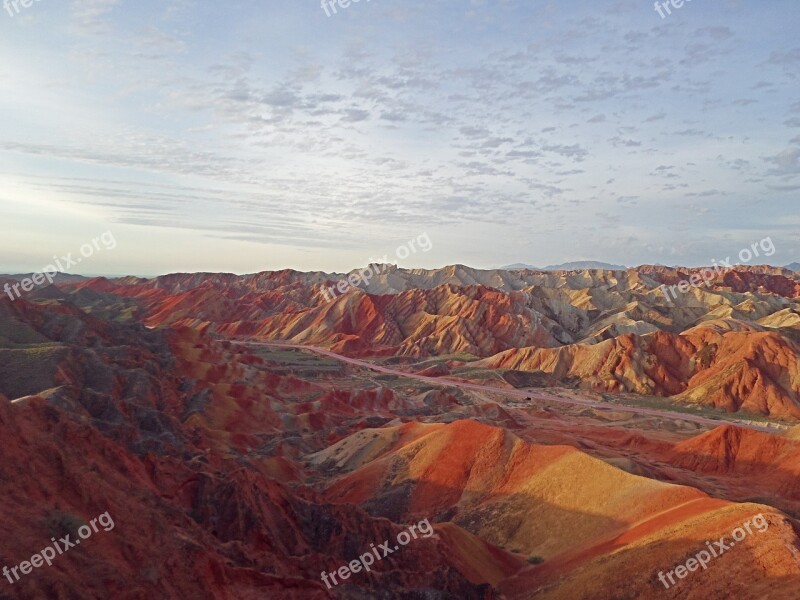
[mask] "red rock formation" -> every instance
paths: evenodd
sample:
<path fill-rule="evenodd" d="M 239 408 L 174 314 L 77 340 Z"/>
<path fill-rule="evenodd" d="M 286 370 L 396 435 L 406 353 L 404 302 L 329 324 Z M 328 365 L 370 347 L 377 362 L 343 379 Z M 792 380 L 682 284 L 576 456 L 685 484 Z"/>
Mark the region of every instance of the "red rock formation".
<path fill-rule="evenodd" d="M 227 274 L 174 275 L 153 279 L 93 280 L 40 291 L 13 303 L 0 298 L 0 494 L 0 562 L 12 567 L 84 521 L 107 511 L 115 518 L 115 530 L 96 535 L 60 558 L 57 565 L 0 588 L 0 596 L 15 598 L 369 598 L 373 597 L 540 598 L 713 598 L 729 592 L 736 597 L 796 598 L 800 549 L 795 523 L 775 507 L 800 515 L 796 440 L 725 427 L 687 439 L 689 429 L 663 420 L 507 401 L 499 394 L 435 388 L 346 365 L 307 367 L 280 352 L 255 354 L 209 335 L 248 336 L 323 345 L 350 354 L 407 358 L 456 354 L 459 360 L 421 363 L 427 376 L 467 377 L 469 369 L 515 369 L 498 382 L 575 382 L 596 390 L 668 395 L 680 401 L 785 418 L 800 417 L 798 347 L 793 337 L 798 276 L 767 268 L 740 268 L 669 303 L 657 288 L 697 272 L 665 268 L 549 273 L 479 271 L 458 265 L 432 272 L 391 270 L 371 283 L 370 293 L 352 292 L 327 304 L 320 291 L 337 277 L 284 271 L 243 277 Z M 435 535 L 417 540 L 364 574 L 330 591 L 319 579 L 320 570 L 332 571 L 423 517 L 435 523 Z M 760 512 L 770 526 L 673 589 L 665 590 L 656 577 Z"/>
<path fill-rule="evenodd" d="M 731 412 L 742 410 L 757 414 L 780 418 L 800 418 L 800 351 L 794 343 L 773 332 L 723 331 L 707 326 L 699 326 L 679 335 L 661 332 L 643 336 L 625 335 L 593 345 L 574 345 L 551 349 L 534 347 L 508 350 L 493 357 L 472 364 L 477 368 L 512 369 L 540 372 L 551 376 L 554 383 L 572 377 L 580 378 L 583 386 L 598 390 L 631 392 L 649 395 L 675 396 L 680 401 L 710 405 Z"/>

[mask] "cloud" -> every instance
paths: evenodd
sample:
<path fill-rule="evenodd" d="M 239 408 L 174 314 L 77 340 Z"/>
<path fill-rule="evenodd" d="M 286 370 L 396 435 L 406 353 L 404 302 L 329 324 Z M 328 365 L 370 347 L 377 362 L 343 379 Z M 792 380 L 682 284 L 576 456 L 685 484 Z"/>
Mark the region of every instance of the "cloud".
<path fill-rule="evenodd" d="M 789 148 L 773 156 L 765 157 L 764 160 L 776 166 L 767 172 L 768 175 L 789 176 L 793 176 L 800 175 L 800 148 Z"/>
<path fill-rule="evenodd" d="M 95 35 L 108 33 L 110 29 L 109 15 L 120 2 L 120 0 L 72 0 L 71 11 L 72 9 L 72 25 L 74 29 L 83 34 L 90 34 Z"/>
<path fill-rule="evenodd" d="M 554 145 L 546 145 L 542 147 L 543 151 L 557 154 L 574 160 L 578 162 L 585 160 L 589 153 L 578 144 L 568 145 L 556 144 Z"/>
<path fill-rule="evenodd" d="M 368 119 L 370 115 L 369 111 L 360 109 L 352 109 L 345 109 L 344 114 L 342 117 L 342 121 L 349 122 L 357 122 L 364 121 Z"/>
<path fill-rule="evenodd" d="M 542 231 L 574 230 L 579 238 L 595 226 L 585 204 L 618 220 L 623 209 L 664 207 L 689 193 L 710 201 L 741 201 L 764 190 L 764 177 L 794 177 L 798 169 L 796 125 L 800 104 L 792 94 L 797 42 L 781 35 L 769 36 L 753 31 L 751 9 L 720 15 L 705 27 L 646 20 L 635 2 L 615 3 L 600 12 L 582 6 L 564 12 L 542 4 L 504 0 L 473 4 L 470 17 L 439 3 L 410 3 L 400 7 L 363 2 L 334 23 L 315 5 L 254 3 L 233 12 L 220 4 L 175 0 L 162 4 L 74 0 L 63 23 L 41 10 L 41 34 L 29 39 L 31 49 L 3 66 L 4 130 L 0 150 L 4 163 L 44 176 L 56 169 L 91 175 L 82 184 L 45 177 L 35 185 L 66 203 L 89 206 L 101 216 L 148 228 L 175 222 L 204 236 L 262 240 L 277 236 L 272 224 L 282 225 L 303 244 L 330 231 L 352 235 L 373 222 L 400 228 L 426 222 L 439 226 L 466 227 L 472 217 L 506 224 L 524 239 L 526 222 L 541 221 Z M 651 232 L 674 225 L 675 217 L 664 210 L 649 226 Z M 122 180 L 172 183 L 176 189 L 120 184 Z M 747 40 L 760 39 L 757 53 Z"/>

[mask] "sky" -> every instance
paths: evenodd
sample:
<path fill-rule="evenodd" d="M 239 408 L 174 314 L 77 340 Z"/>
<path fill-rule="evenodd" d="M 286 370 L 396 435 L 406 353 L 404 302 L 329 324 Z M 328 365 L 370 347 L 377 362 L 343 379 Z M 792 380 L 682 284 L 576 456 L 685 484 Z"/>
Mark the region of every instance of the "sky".
<path fill-rule="evenodd" d="M 781 265 L 800 260 L 800 4 L 795 0 L 770 0 L 768 4 L 737 0 L 693 0 L 660 15 L 650 0 L 364 0 L 326 9 L 316 0 L 34 0 L 29 7 L 6 5 L 0 17 L 0 272 L 34 272 L 105 235 L 114 239 L 113 247 L 98 244 L 69 272 L 114 275 L 204 271 L 246 273 L 287 268 L 344 272 L 385 255 L 400 266 L 434 268 L 457 263 L 485 269 L 518 262 L 541 266 L 575 260 L 599 260 L 629 266 L 654 263 L 695 266 L 721 260 L 768 237 L 776 247 L 773 256 L 751 262 Z M 397 251 L 422 236 L 431 241 L 427 251 Z"/>

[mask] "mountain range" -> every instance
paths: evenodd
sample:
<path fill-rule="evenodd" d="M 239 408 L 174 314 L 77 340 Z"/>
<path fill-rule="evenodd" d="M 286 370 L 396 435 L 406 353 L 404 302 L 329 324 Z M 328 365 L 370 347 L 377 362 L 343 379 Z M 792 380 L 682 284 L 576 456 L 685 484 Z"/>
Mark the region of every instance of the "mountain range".
<path fill-rule="evenodd" d="M 0 429 L 6 453 L 0 467 L 2 562 L 10 566 L 27 559 L 50 537 L 72 535 L 93 516 L 109 511 L 117 527 L 60 557 L 58 565 L 3 588 L 10 598 L 354 598 L 595 599 L 674 598 L 714 597 L 721 589 L 738 598 L 795 598 L 800 572 L 800 432 L 800 275 L 777 267 L 738 267 L 672 298 L 661 287 L 691 279 L 699 270 L 654 266 L 615 270 L 481 270 L 455 265 L 435 270 L 389 268 L 359 288 L 328 299 L 323 291 L 349 275 L 287 270 L 254 274 L 174 274 L 156 278 L 76 279 L 35 290 L 15 301 L 0 296 Z M 760 514 L 766 525 L 709 566 L 667 590 L 657 577 Z M 332 588 L 320 578 L 424 519 L 432 523 L 432 536 L 418 538 Z"/>
<path fill-rule="evenodd" d="M 502 270 L 521 270 L 544 271 L 570 271 L 593 270 L 610 270 L 614 271 L 628 269 L 624 266 L 595 261 L 577 261 L 575 262 L 568 262 L 557 265 L 550 265 L 545 267 L 539 268 L 532 265 L 521 263 L 516 263 L 501 267 Z"/>

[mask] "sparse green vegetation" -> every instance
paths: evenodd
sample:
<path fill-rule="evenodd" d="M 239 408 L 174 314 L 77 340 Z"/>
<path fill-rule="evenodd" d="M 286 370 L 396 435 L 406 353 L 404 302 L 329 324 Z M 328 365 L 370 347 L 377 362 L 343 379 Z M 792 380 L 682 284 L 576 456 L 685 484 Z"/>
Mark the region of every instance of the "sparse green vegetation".
<path fill-rule="evenodd" d="M 731 413 L 710 406 L 699 404 L 679 403 L 668 398 L 657 396 L 638 396 L 628 395 L 619 397 L 603 393 L 603 398 L 611 404 L 617 404 L 622 410 L 625 406 L 653 408 L 681 414 L 691 414 L 714 420 L 719 420 L 721 424 L 725 422 L 735 423 L 743 421 L 756 423 L 764 425 L 775 425 L 786 426 L 778 421 L 762 415 L 758 415 L 742 411 Z"/>
<path fill-rule="evenodd" d="M 53 343 L 23 348 L 5 349 L 0 348 L 0 382 L 4 382 L 4 393 L 13 398 L 39 393 L 55 386 L 53 376 L 56 371 L 58 363 L 68 351 L 65 346 Z"/>
<path fill-rule="evenodd" d="M 272 348 L 264 346 L 249 346 L 248 348 L 257 355 L 270 363 L 283 367 L 288 367 L 298 371 L 303 370 L 332 372 L 339 373 L 344 369 L 344 364 L 335 359 L 322 356 L 312 352 L 307 352 L 286 348 Z"/>
<path fill-rule="evenodd" d="M 479 358 L 470 354 L 462 353 L 454 354 L 444 355 L 428 358 L 414 364 L 415 369 L 422 370 L 448 361 L 469 362 L 475 361 Z"/>
<path fill-rule="evenodd" d="M 69 534 L 76 535 L 77 530 L 82 526 L 87 524 L 81 517 L 56 509 L 51 511 L 47 516 L 45 526 L 50 537 L 60 537 Z"/>
<path fill-rule="evenodd" d="M 467 365 L 453 370 L 453 374 L 463 378 L 474 380 L 482 382 L 493 381 L 502 384 L 505 382 L 502 370 L 473 368 Z"/>
<path fill-rule="evenodd" d="M 35 344 L 40 344 L 47 341 L 42 335 L 22 322 L 11 318 L 4 318 L 0 320 L 0 348 L 13 348 Z"/>

